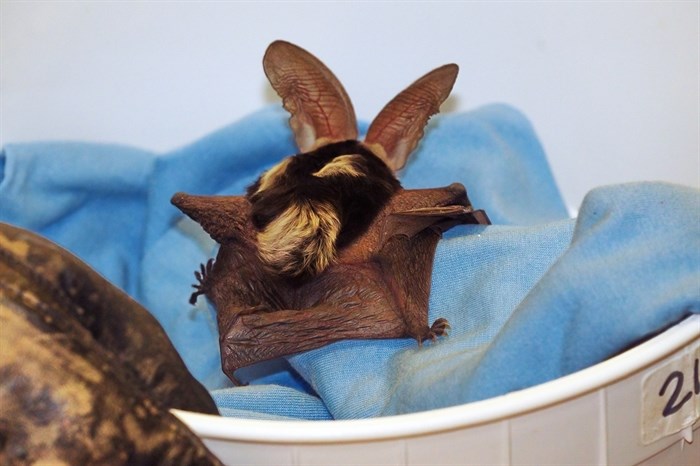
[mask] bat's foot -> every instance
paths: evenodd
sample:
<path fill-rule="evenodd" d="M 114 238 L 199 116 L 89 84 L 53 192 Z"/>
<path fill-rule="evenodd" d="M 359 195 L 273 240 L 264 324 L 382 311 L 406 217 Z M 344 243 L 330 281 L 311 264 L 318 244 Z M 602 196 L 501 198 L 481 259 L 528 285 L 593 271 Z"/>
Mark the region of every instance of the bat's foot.
<path fill-rule="evenodd" d="M 451 328 L 447 320 L 443 318 L 438 318 L 432 325 L 430 330 L 430 334 L 435 336 L 433 337 L 438 337 L 447 335 L 448 330 Z"/>
<path fill-rule="evenodd" d="M 208 284 L 209 278 L 213 269 L 214 259 L 209 259 L 206 264 L 200 264 L 200 270 L 194 272 L 195 277 L 198 283 L 192 285 L 192 287 L 196 289 L 196 291 L 192 293 L 189 300 L 190 304 L 194 305 L 196 303 L 198 296 L 206 294 L 209 288 Z"/>
<path fill-rule="evenodd" d="M 422 347 L 422 342 L 429 339 L 432 341 L 434 341 L 439 337 L 447 335 L 449 329 L 451 328 L 447 320 L 443 318 L 438 318 L 432 325 L 422 336 L 418 338 L 418 342 Z"/>

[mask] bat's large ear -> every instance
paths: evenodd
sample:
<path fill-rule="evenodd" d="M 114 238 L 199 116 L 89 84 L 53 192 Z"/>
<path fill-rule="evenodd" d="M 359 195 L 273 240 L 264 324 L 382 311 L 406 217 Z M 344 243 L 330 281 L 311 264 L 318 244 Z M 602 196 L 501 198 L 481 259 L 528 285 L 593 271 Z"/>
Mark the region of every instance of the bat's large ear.
<path fill-rule="evenodd" d="M 296 142 L 301 152 L 308 152 L 324 144 L 352 139 L 357 139 L 357 126 L 355 114 L 350 99 L 340 82 L 324 64 L 308 52 L 293 44 L 283 41 L 275 41 L 268 48 L 263 59 L 264 70 L 272 86 L 282 99 L 284 108 L 291 113 L 290 125 L 295 135 Z"/>
<path fill-rule="evenodd" d="M 390 101 L 373 121 L 369 128 L 364 142 L 376 155 L 383 159 L 393 171 L 397 171 L 404 166 L 409 155 L 415 148 L 423 135 L 423 130 L 429 118 L 438 112 L 440 106 L 448 96 L 455 82 L 458 71 L 458 66 L 454 64 L 448 64 L 433 70 L 416 81 Z"/>

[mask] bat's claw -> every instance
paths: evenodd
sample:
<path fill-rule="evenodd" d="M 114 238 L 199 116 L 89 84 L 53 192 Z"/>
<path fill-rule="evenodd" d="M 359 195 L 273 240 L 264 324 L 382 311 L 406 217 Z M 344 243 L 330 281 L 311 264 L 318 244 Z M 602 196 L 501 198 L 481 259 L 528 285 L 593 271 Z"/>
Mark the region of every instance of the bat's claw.
<path fill-rule="evenodd" d="M 429 339 L 432 341 L 436 341 L 437 337 L 446 336 L 450 328 L 451 328 L 447 320 L 443 318 L 438 318 L 432 325 L 429 329 L 427 329 L 423 335 L 417 339 L 420 347 L 422 346 L 422 342 Z"/>
<path fill-rule="evenodd" d="M 190 304 L 194 305 L 196 303 L 198 296 L 205 294 L 209 290 L 208 282 L 213 269 L 214 259 L 209 259 L 206 264 L 200 264 L 200 270 L 194 272 L 195 277 L 198 283 L 192 285 L 192 287 L 196 289 L 196 291 L 192 293 L 189 300 Z"/>
<path fill-rule="evenodd" d="M 430 331 L 431 337 L 433 340 L 437 337 L 447 335 L 448 330 L 451 328 L 447 320 L 443 318 L 438 318 L 432 325 Z"/>

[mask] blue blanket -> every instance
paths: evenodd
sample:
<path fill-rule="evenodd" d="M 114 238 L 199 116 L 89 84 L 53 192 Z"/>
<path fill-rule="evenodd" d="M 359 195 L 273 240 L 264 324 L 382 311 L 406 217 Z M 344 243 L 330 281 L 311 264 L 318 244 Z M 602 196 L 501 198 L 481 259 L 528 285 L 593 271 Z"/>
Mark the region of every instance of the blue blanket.
<path fill-rule="evenodd" d="M 464 184 L 475 207 L 487 210 L 494 226 L 459 226 L 448 232 L 437 247 L 430 303 L 430 321 L 443 316 L 451 322 L 451 335 L 420 347 L 411 339 L 340 342 L 309 352 L 243 369 L 238 373 L 250 386 L 233 388 L 220 370 L 215 317 L 203 299 L 194 307 L 187 304 L 195 267 L 215 255 L 216 244 L 193 222 L 184 218 L 168 201 L 175 191 L 203 194 L 239 194 L 265 169 L 296 151 L 284 111 L 269 107 L 183 148 L 162 155 L 123 146 L 82 143 L 36 143 L 7 145 L 0 156 L 0 220 L 33 230 L 67 247 L 141 302 L 159 319 L 193 374 L 208 387 L 225 415 L 262 418 L 343 419 L 407 413 L 479 400 L 548 381 L 605 360 L 635 342 L 674 323 L 690 313 L 700 312 L 700 191 L 682 186 L 645 182 L 596 188 L 587 195 L 575 220 L 569 218 L 536 135 L 525 117 L 510 107 L 495 104 L 468 113 L 434 117 L 420 146 L 401 175 L 402 184 L 408 188 L 442 186 L 458 181 Z"/>

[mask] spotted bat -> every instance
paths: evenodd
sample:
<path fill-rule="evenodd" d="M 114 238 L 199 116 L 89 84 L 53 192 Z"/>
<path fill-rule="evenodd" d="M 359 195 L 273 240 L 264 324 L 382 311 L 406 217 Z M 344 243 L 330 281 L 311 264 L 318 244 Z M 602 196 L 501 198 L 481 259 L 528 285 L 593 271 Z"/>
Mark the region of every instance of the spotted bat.
<path fill-rule="evenodd" d="M 428 324 L 428 305 L 434 252 L 442 233 L 458 224 L 489 224 L 485 211 L 472 209 L 464 186 L 457 183 L 438 189 L 404 189 L 396 177 L 423 135 L 424 126 L 451 92 L 459 67 L 451 63 L 427 73 L 391 100 L 371 123 L 363 141 L 359 141 L 356 118 L 350 99 L 340 82 L 320 60 L 298 46 L 279 40 L 269 46 L 262 61 L 265 73 L 291 116 L 289 121 L 300 153 L 287 157 L 261 175 L 243 195 L 215 196 L 175 193 L 171 202 L 195 221 L 220 245 L 216 258 L 199 268 L 191 303 L 203 294 L 216 308 L 223 371 L 238 385 L 235 370 L 258 362 L 313 349 L 342 339 L 377 339 L 411 337 L 419 343 L 445 335 L 450 325 L 442 317 Z"/>

